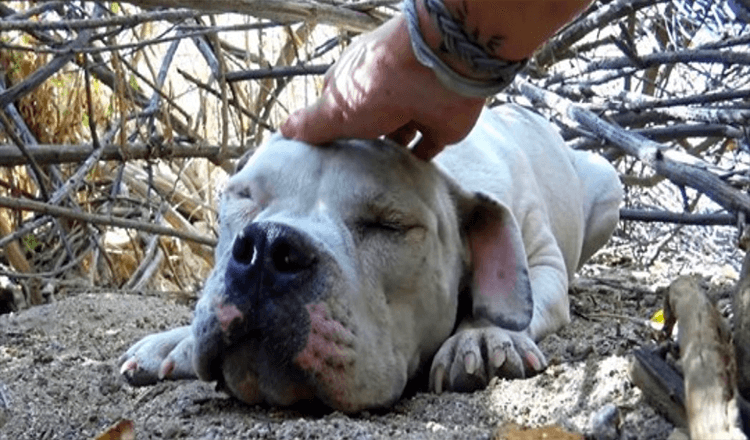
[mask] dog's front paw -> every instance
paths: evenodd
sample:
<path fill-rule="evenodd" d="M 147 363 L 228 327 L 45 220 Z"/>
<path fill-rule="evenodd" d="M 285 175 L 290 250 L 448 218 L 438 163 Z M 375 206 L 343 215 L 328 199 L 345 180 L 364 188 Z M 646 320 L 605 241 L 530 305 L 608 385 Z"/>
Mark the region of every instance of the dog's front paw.
<path fill-rule="evenodd" d="M 173 380 L 182 379 L 192 379 L 197 377 L 192 366 L 193 339 L 190 327 L 182 327 L 165 332 L 150 335 L 140 340 L 119 358 L 120 372 L 131 385 L 138 386 L 151 385 L 160 380 L 169 379 Z"/>
<path fill-rule="evenodd" d="M 470 328 L 459 331 L 445 342 L 434 357 L 430 373 L 430 389 L 438 394 L 444 390 L 449 391 L 468 392 L 484 388 L 494 376 L 509 378 L 522 378 L 539 373 L 546 368 L 546 360 L 534 341 L 524 332 L 515 332 L 494 326 Z"/>

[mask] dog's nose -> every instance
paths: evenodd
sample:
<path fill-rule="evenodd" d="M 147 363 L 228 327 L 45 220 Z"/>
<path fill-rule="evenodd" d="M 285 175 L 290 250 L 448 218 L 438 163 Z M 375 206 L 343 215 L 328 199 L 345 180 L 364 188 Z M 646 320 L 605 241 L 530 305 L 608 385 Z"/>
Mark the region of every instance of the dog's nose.
<path fill-rule="evenodd" d="M 268 222 L 250 224 L 235 239 L 226 274 L 227 293 L 231 296 L 259 295 L 255 298 L 261 300 L 267 295 L 282 295 L 300 285 L 307 277 L 315 263 L 315 257 L 308 242 L 300 232 L 286 225 Z"/>

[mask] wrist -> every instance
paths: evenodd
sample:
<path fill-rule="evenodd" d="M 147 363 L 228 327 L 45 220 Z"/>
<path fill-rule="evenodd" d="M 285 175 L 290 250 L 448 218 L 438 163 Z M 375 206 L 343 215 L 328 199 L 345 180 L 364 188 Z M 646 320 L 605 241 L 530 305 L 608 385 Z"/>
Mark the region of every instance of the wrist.
<path fill-rule="evenodd" d="M 433 71 L 444 87 L 466 97 L 488 97 L 499 92 L 510 84 L 517 72 L 525 66 L 525 60 L 511 61 L 500 59 L 485 48 L 497 46 L 498 42 L 493 40 L 482 43 L 478 40 L 476 31 L 471 33 L 465 28 L 465 16 L 457 21 L 441 0 L 403 0 L 403 10 L 414 55 L 419 62 Z"/>
<path fill-rule="evenodd" d="M 442 48 L 443 44 L 443 38 L 438 28 L 437 24 L 430 15 L 425 4 L 424 0 L 415 0 L 416 9 L 419 20 L 419 30 L 424 39 L 427 44 L 440 59 L 457 73 L 468 78 L 477 79 L 487 79 L 488 75 L 483 75 L 477 72 L 467 63 L 457 56 L 449 53 Z"/>

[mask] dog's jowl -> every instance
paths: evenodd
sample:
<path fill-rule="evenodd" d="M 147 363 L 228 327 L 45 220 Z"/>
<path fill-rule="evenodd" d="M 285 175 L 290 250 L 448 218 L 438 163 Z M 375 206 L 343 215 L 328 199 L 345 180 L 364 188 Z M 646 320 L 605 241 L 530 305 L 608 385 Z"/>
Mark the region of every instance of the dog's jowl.
<path fill-rule="evenodd" d="M 215 382 L 243 402 L 287 405 L 312 398 L 345 412 L 390 405 L 400 397 L 408 381 L 421 372 L 428 373 L 430 389 L 467 391 L 485 387 L 493 376 L 522 377 L 544 370 L 547 362 L 535 342 L 569 322 L 568 283 L 576 269 L 608 240 L 617 222 L 622 193 L 617 174 L 606 161 L 594 155 L 568 149 L 548 121 L 527 110 L 511 105 L 484 111 L 471 134 L 427 164 L 414 157 L 404 148 L 385 141 L 342 141 L 319 148 L 276 136 L 263 146 L 229 182 L 221 199 L 219 244 L 216 249 L 216 266 L 207 280 L 191 326 L 149 336 L 121 356 L 122 372 L 131 383 L 144 386 L 162 379 L 196 378 Z"/>

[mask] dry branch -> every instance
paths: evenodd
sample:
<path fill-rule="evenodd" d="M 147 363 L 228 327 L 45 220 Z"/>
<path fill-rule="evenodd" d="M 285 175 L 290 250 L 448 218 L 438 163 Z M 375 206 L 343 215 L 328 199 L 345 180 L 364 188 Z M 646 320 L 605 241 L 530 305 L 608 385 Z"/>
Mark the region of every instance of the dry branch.
<path fill-rule="evenodd" d="M 150 145 L 143 143 L 116 145 L 111 144 L 104 146 L 99 160 L 108 161 L 127 161 L 137 159 L 148 159 L 205 158 L 214 163 L 219 163 L 220 147 L 215 145 L 162 143 L 157 145 Z M 39 165 L 73 163 L 79 163 L 86 159 L 93 151 L 91 144 L 65 145 L 39 144 L 25 147 L 28 152 Z M 27 163 L 22 153 L 14 146 L 0 144 L 0 166 L 14 166 L 23 165 Z M 243 155 L 245 148 L 237 145 L 230 145 L 222 159 L 237 159 Z"/>
<path fill-rule="evenodd" d="M 0 62 L 11 88 L 0 96 L 8 105 L 3 109 L 22 142 L 3 136 L 0 146 L 0 195 L 42 200 L 47 190 L 50 205 L 84 214 L 78 206 L 96 206 L 98 215 L 131 212 L 134 206 L 147 206 L 138 213 L 161 216 L 175 229 L 194 232 L 215 223 L 213 207 L 217 191 L 211 179 L 223 175 L 215 165 L 231 174 L 231 160 L 256 147 L 291 111 L 315 101 L 315 82 L 295 76 L 323 73 L 342 48 L 360 31 L 372 29 L 396 11 L 397 0 L 134 0 L 124 3 L 90 2 L 0 2 Z M 689 3 L 708 0 L 612 0 L 597 3 L 551 40 L 530 62 L 531 72 L 547 94 L 526 89 L 561 112 L 564 138 L 575 146 L 597 150 L 616 161 L 628 191 L 628 206 L 647 206 L 676 212 L 693 192 L 675 191 L 662 175 L 679 185 L 705 191 L 730 213 L 717 216 L 651 213 L 631 213 L 640 223 L 628 222 L 626 228 L 645 228 L 644 221 L 731 223 L 736 214 L 749 212 L 750 132 L 747 128 L 750 112 L 750 69 L 746 52 L 750 28 L 737 21 L 720 23 L 718 35 L 705 34 L 705 24 L 716 17 L 691 16 Z M 16 229 L 0 239 L 0 248 L 29 234 L 44 235 L 49 249 L 26 253 L 33 272 L 47 273 L 87 251 L 88 279 L 111 284 L 101 270 L 112 269 L 112 253 L 123 251 L 78 223 L 44 216 L 15 216 Z M 35 92 L 53 90 L 44 96 L 63 96 L 82 85 L 57 86 L 85 70 L 91 73 L 90 101 L 104 100 L 101 112 L 80 125 L 80 113 L 72 123 L 86 130 L 70 130 L 71 119 L 56 118 L 78 137 L 53 140 L 39 131 L 54 126 L 55 118 L 23 104 L 14 97 L 33 102 Z M 125 174 L 124 163 L 113 176 L 104 174 L 110 167 L 96 167 L 100 160 L 129 162 L 137 158 L 145 161 L 126 165 L 150 169 L 148 175 Z M 194 181 L 178 187 L 158 172 L 169 167 Z M 15 54 L 29 61 L 32 67 L 15 76 Z M 189 241 L 192 251 L 211 261 L 209 247 Z M 666 186 L 666 199 L 632 200 L 637 194 L 659 194 Z M 31 157 L 49 180 L 35 183 Z M 175 258 L 164 249 L 166 259 L 157 270 L 177 272 L 169 266 Z M 50 108 L 64 113 L 67 103 L 58 99 Z M 139 254 L 145 250 L 142 240 L 133 240 L 132 249 Z M 97 136 L 94 120 L 98 125 L 101 149 L 86 140 Z M 155 285 L 178 276 L 156 277 Z M 695 212 L 719 212 L 713 205 Z M 87 235 L 83 248 L 75 234 Z M 200 211 L 199 223 L 187 220 Z M 538 108 L 554 119 L 554 111 Z M 647 179 L 654 187 L 638 187 Z M 611 143 L 631 155 L 624 157 Z M 498 101 L 515 100 L 500 94 Z M 133 277 L 130 272 L 114 284 Z M 561 103 L 554 94 L 569 99 Z"/>
<path fill-rule="evenodd" d="M 216 239 L 150 223 L 109 216 L 85 213 L 49 204 L 28 200 L 0 197 L 0 206 L 16 210 L 39 212 L 43 214 L 61 217 L 95 224 L 140 230 L 160 235 L 172 236 L 197 243 L 212 246 L 216 246 Z"/>
<path fill-rule="evenodd" d="M 737 217 L 731 214 L 703 214 L 681 213 L 657 210 L 648 210 L 620 209 L 620 220 L 644 222 L 656 222 L 671 223 L 689 225 L 701 225 L 705 226 L 712 225 L 718 225 L 733 226 L 737 224 Z"/>
<path fill-rule="evenodd" d="M 682 377 L 660 356 L 656 352 L 656 348 L 638 349 L 633 353 L 634 358 L 629 367 L 629 374 L 633 383 L 641 389 L 647 399 L 676 426 L 684 428 L 688 426 L 688 421 L 685 409 L 685 393 Z"/>
<path fill-rule="evenodd" d="M 229 82 L 248 80 L 253 80 L 269 78 L 287 78 L 296 76 L 313 75 L 323 75 L 331 66 L 331 64 L 323 65 L 282 66 L 265 69 L 261 69 L 246 71 L 242 71 L 228 72 L 225 79 Z"/>
<path fill-rule="evenodd" d="M 544 104 L 577 123 L 585 130 L 603 139 L 644 163 L 679 186 L 693 188 L 703 193 L 723 207 L 732 211 L 741 211 L 750 214 L 750 196 L 736 190 L 707 170 L 710 166 L 697 158 L 680 156 L 662 145 L 603 120 L 593 113 L 553 93 L 539 88 L 526 81 L 520 80 L 515 83 L 520 91 L 530 99 Z"/>
<path fill-rule="evenodd" d="M 6 257 L 14 270 L 23 273 L 32 273 L 34 270 L 24 255 L 18 242 L 12 241 L 4 247 L 5 258 Z M 37 282 L 33 282 L 32 285 L 28 285 L 29 293 L 29 301 L 31 305 L 38 305 L 43 303 L 43 299 Z M 2 215 L 0 215 L 0 237 L 8 236 L 11 232 L 10 226 Z"/>
<path fill-rule="evenodd" d="M 172 225 L 176 230 L 185 231 L 196 236 L 200 236 L 199 231 L 184 217 L 178 213 L 176 209 L 167 205 L 162 207 L 163 215 L 166 221 Z M 128 184 L 137 192 L 140 197 L 146 199 L 149 193 L 149 186 L 145 183 L 144 179 L 139 179 L 134 172 L 127 172 L 127 166 L 124 174 L 124 178 Z M 206 249 L 197 242 L 188 241 L 187 244 L 195 254 L 200 256 L 210 264 L 213 264 L 213 255 L 210 249 Z M 196 213 L 199 208 L 198 204 L 194 201 L 189 201 L 188 218 L 192 214 Z M 156 184 L 169 196 L 171 192 L 163 186 L 167 183 L 162 181 Z M 183 195 L 175 198 L 183 203 L 190 199 Z M 200 213 L 202 217 L 206 217 L 208 213 Z"/>
<path fill-rule="evenodd" d="M 166 20 L 170 21 L 197 17 L 202 15 L 194 10 L 184 9 L 176 9 L 145 13 L 114 16 L 105 18 L 68 19 L 60 21 L 19 20 L 17 19 L 7 18 L 0 23 L 0 32 L 13 30 L 36 31 L 56 30 L 87 29 L 91 29 L 108 26 L 113 26 L 132 27 L 136 25 L 151 21 L 162 20 Z M 61 52 L 71 52 L 69 48 L 58 49 Z"/>
<path fill-rule="evenodd" d="M 561 31 L 540 49 L 534 60 L 540 67 L 545 67 L 554 62 L 573 56 L 575 52 L 565 52 L 572 46 L 579 41 L 589 33 L 598 29 L 609 23 L 613 23 L 618 19 L 637 10 L 648 7 L 667 0 L 616 0 L 603 7 L 588 14 L 583 14 L 576 20 Z"/>
<path fill-rule="evenodd" d="M 349 30 L 360 32 L 374 29 L 389 18 L 386 14 L 376 12 L 366 13 L 347 8 L 345 3 L 338 6 L 315 1 L 277 0 L 131 0 L 127 2 L 143 8 L 154 8 L 173 7 L 188 8 L 203 12 L 218 13 L 232 12 L 271 20 L 281 23 L 290 23 L 300 21 L 307 21 L 336 26 Z"/>
<path fill-rule="evenodd" d="M 682 50 L 684 51 L 663 52 L 655 53 L 639 57 L 637 61 L 629 57 L 611 58 L 592 62 L 581 72 L 576 72 L 576 76 L 600 70 L 620 70 L 628 68 L 646 69 L 652 67 L 656 67 L 667 64 L 684 63 L 705 63 L 750 65 L 750 53 L 724 50 Z M 561 75 L 548 80 L 549 85 L 570 80 L 571 76 Z"/>
<path fill-rule="evenodd" d="M 734 350 L 737 368 L 737 375 L 738 403 L 745 432 L 750 429 L 750 251 L 745 256 L 733 302 L 734 322 L 733 334 Z"/>
<path fill-rule="evenodd" d="M 679 278 L 670 286 L 665 303 L 665 333 L 670 334 L 675 321 L 679 321 L 678 343 L 680 347 L 680 359 L 684 375 L 686 408 L 691 439 L 719 440 L 740 439 L 746 438 L 739 428 L 739 416 L 736 399 L 735 380 L 736 374 L 729 332 L 716 309 L 699 287 L 694 277 L 683 276 Z"/>

